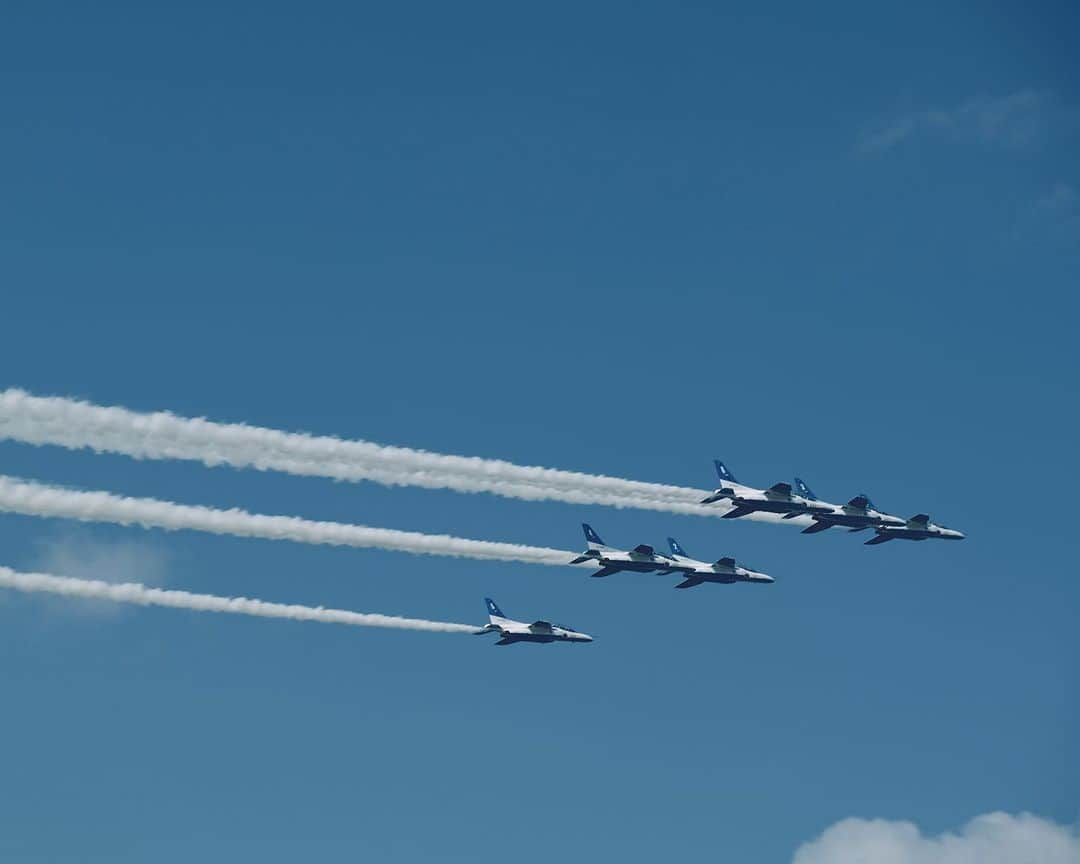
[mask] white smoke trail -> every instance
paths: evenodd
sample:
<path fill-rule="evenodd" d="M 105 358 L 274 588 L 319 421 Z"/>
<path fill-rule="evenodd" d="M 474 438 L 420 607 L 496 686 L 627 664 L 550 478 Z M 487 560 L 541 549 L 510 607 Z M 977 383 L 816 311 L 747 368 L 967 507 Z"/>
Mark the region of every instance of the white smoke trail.
<path fill-rule="evenodd" d="M 124 497 L 101 491 L 80 491 L 30 482 L 0 475 L 0 510 L 32 516 L 67 518 L 87 522 L 101 522 L 173 530 L 192 530 L 218 534 L 316 544 L 386 549 L 421 554 L 521 562 L 559 566 L 566 566 L 575 553 L 548 548 L 478 540 L 341 523 L 308 520 L 297 517 L 255 514 L 238 509 L 223 510 L 145 498 Z"/>
<path fill-rule="evenodd" d="M 158 606 L 212 612 L 347 625 L 452 633 L 475 633 L 480 628 L 470 625 L 307 606 L 269 602 L 241 597 L 226 597 L 152 588 L 136 583 L 111 583 L 95 580 L 84 580 L 38 573 L 21 573 L 0 565 L 0 586 L 28 593 L 43 592 L 65 596 L 107 600 L 145 606 Z"/>
<path fill-rule="evenodd" d="M 367 480 L 387 485 L 405 485 L 489 493 L 528 500 L 554 500 L 721 517 L 727 508 L 699 506 L 703 490 L 531 466 L 522 466 L 500 460 L 455 456 L 365 442 L 182 417 L 168 412 L 141 413 L 118 407 L 105 407 L 62 397 L 36 397 L 15 388 L 0 392 L 0 437 L 38 445 L 45 444 L 123 454 L 136 458 L 195 460 L 209 466 L 225 465 L 352 481 Z"/>

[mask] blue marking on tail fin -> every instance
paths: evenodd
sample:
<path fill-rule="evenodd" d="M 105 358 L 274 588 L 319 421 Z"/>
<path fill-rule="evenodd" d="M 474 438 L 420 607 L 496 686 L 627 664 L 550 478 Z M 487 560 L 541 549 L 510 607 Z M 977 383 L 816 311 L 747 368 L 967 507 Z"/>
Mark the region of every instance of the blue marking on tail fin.
<path fill-rule="evenodd" d="M 718 477 L 723 482 L 728 482 L 732 483 L 737 482 L 735 477 L 729 470 L 721 460 L 714 460 L 714 463 Z"/>
<path fill-rule="evenodd" d="M 800 496 L 808 500 L 817 501 L 817 497 L 804 481 L 798 477 L 794 477 L 794 483 L 797 491 Z"/>
<path fill-rule="evenodd" d="M 489 615 L 501 618 L 507 618 L 497 605 L 491 598 L 485 598 L 485 602 Z"/>
<path fill-rule="evenodd" d="M 678 541 L 670 537 L 667 539 L 671 553 L 676 556 L 684 557 L 688 558 L 689 557 L 685 551 L 678 542 Z"/>
<path fill-rule="evenodd" d="M 587 542 L 602 545 L 606 545 L 597 533 L 592 528 L 588 523 L 582 523 L 582 526 Z"/>

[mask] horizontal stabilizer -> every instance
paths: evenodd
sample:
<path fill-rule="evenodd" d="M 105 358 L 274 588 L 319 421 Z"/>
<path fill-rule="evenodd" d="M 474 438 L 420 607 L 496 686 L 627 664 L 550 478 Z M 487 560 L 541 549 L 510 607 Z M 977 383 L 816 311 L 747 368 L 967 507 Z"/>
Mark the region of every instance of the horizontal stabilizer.
<path fill-rule="evenodd" d="M 822 532 L 832 527 L 832 523 L 825 521 L 815 521 L 815 523 L 805 529 L 800 533 L 807 534 L 813 534 Z"/>
<path fill-rule="evenodd" d="M 680 589 L 692 588 L 703 583 L 705 580 L 695 577 L 689 577 L 682 582 L 674 586 L 675 588 Z"/>
<path fill-rule="evenodd" d="M 493 644 L 499 646 L 503 646 L 511 644 L 516 640 L 507 635 L 505 635 Z"/>

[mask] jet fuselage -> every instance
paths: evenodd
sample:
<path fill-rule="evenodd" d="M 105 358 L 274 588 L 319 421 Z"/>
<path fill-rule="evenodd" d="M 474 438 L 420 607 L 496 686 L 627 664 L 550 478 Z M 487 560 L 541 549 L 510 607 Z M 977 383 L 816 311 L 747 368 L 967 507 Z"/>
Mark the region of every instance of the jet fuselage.
<path fill-rule="evenodd" d="M 928 529 L 922 529 L 891 525 L 878 527 L 878 536 L 884 536 L 889 539 L 903 539 L 921 541 L 930 539 L 953 540 L 962 540 L 966 537 L 961 531 L 935 526 Z"/>

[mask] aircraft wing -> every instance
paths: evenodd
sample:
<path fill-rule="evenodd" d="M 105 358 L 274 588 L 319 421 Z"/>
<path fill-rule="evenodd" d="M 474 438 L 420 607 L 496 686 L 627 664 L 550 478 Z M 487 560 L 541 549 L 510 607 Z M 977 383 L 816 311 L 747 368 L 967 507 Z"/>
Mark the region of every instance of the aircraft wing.
<path fill-rule="evenodd" d="M 737 506 L 734 509 L 722 515 L 722 519 L 736 519 L 750 514 L 756 511 L 751 507 Z"/>
<path fill-rule="evenodd" d="M 591 578 L 601 578 L 606 577 L 614 573 L 619 572 L 618 568 L 612 567 L 604 567 L 599 570 L 591 574 L 590 573 Z"/>
<path fill-rule="evenodd" d="M 895 539 L 887 533 L 880 533 L 864 543 L 864 545 L 877 545 Z"/>
<path fill-rule="evenodd" d="M 814 534 L 829 529 L 833 523 L 823 520 L 821 521 L 816 521 L 811 525 L 803 530 L 801 533 L 806 534 Z"/>
<path fill-rule="evenodd" d="M 655 555 L 655 551 L 652 546 L 645 544 L 640 544 L 632 550 L 635 553 L 646 556 L 651 556 Z"/>
<path fill-rule="evenodd" d="M 689 576 L 682 582 L 674 586 L 675 588 L 680 589 L 692 588 L 703 583 L 705 580 L 701 578 L 693 576 Z"/>

